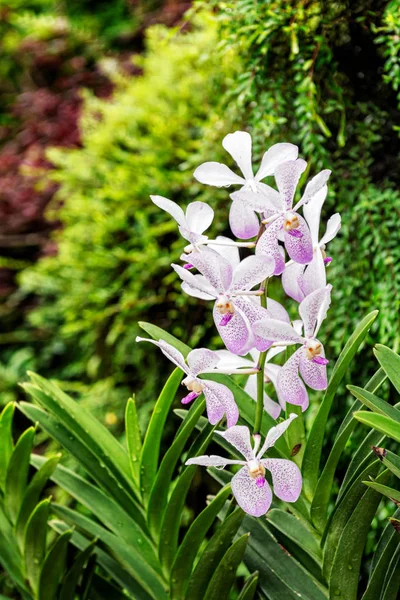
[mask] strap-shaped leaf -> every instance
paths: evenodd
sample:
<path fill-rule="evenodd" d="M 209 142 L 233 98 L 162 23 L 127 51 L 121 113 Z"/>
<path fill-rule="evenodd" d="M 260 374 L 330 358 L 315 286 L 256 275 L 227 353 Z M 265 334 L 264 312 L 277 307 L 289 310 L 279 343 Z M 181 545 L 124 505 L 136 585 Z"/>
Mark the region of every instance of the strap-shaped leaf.
<path fill-rule="evenodd" d="M 12 425 L 13 419 L 14 403 L 8 403 L 0 414 L 0 489 L 4 489 L 7 469 L 13 450 Z"/>
<path fill-rule="evenodd" d="M 353 416 L 354 411 L 362 405 L 357 401 L 352 405 L 340 427 L 329 455 L 318 481 L 316 488 L 310 511 L 313 524 L 322 533 L 326 525 L 327 519 L 328 507 L 331 499 L 333 482 L 336 469 L 341 455 L 351 434 L 358 423 Z M 387 377 L 383 369 L 379 369 L 367 384 L 364 389 L 374 393 Z"/>
<path fill-rule="evenodd" d="M 176 368 L 171 375 L 165 385 L 158 399 L 152 414 L 146 433 L 141 456 L 140 469 L 140 474 L 141 488 L 144 501 L 147 503 L 157 472 L 160 448 L 161 439 L 165 423 L 183 375 L 182 370 Z"/>
<path fill-rule="evenodd" d="M 348 520 L 339 539 L 331 571 L 329 585 L 331 596 L 340 596 L 349 600 L 356 600 L 359 581 L 359 572 L 364 548 L 370 524 L 377 510 L 381 497 L 378 493 L 371 489 L 367 489 Z M 384 483 L 390 474 L 386 471 L 378 477 L 379 481 Z"/>
<path fill-rule="evenodd" d="M 129 571 L 110 555 L 109 550 L 104 550 L 96 545 L 96 555 L 98 564 L 124 589 L 129 593 L 137 600 L 151 600 L 152 596 L 147 593 L 132 576 Z M 79 549 L 83 551 L 96 543 L 96 539 L 92 541 L 88 540 L 84 535 L 74 530 L 71 540 L 71 543 Z M 68 530 L 68 526 L 64 522 L 57 520 L 52 520 L 49 524 L 53 529 L 59 533 L 63 533 L 64 531 Z"/>
<path fill-rule="evenodd" d="M 46 431 L 69 452 L 75 457 L 85 470 L 99 485 L 102 489 L 115 499 L 118 504 L 131 515 L 145 532 L 147 527 L 141 508 L 126 492 L 115 478 L 113 474 L 92 450 L 82 442 L 79 438 L 74 436 L 57 420 L 42 409 L 29 403 L 22 402 L 17 406 L 26 416 L 34 422 L 38 422 L 42 428 Z"/>
<path fill-rule="evenodd" d="M 310 501 L 313 499 L 318 479 L 319 468 L 326 426 L 333 400 L 337 390 L 350 364 L 378 314 L 378 311 L 374 311 L 364 317 L 347 342 L 340 355 L 335 365 L 330 378 L 328 387 L 325 393 L 317 414 L 310 431 L 303 459 L 303 492 Z"/>
<path fill-rule="evenodd" d="M 291 413 L 297 414 L 297 418 L 292 422 L 290 427 L 285 431 L 285 437 L 290 453 L 291 460 L 297 464 L 301 470 L 301 468 L 306 442 L 304 418 L 302 410 L 300 406 L 286 404 L 286 418 L 288 418 Z"/>
<path fill-rule="evenodd" d="M 225 553 L 231 545 L 232 541 L 238 530 L 242 522 L 244 514 L 240 508 L 238 508 L 226 518 L 208 543 L 197 564 L 189 581 L 187 593 L 187 598 L 194 600 L 203 600 L 204 596 L 204 582 L 210 581 L 212 576 Z"/>
<path fill-rule="evenodd" d="M 191 348 L 161 328 L 157 326 L 147 322 L 139 321 L 138 325 L 155 340 L 163 340 L 168 343 L 175 347 L 179 351 L 180 351 L 185 358 L 191 350 Z"/>
<path fill-rule="evenodd" d="M 374 490 L 387 497 L 391 500 L 398 506 L 400 505 L 400 491 L 388 486 L 382 484 L 377 482 L 365 481 L 363 483 Z"/>
<path fill-rule="evenodd" d="M 160 567 L 150 540 L 144 534 L 142 530 L 132 518 L 111 498 L 96 487 L 69 469 L 59 465 L 52 475 L 51 480 L 53 481 L 83 505 L 87 507 L 99 520 L 103 524 L 107 527 L 116 535 L 139 552 L 143 559 L 156 570 Z M 43 462 L 43 458 L 38 456 L 33 455 L 31 459 L 32 464 L 37 467 Z"/>
<path fill-rule="evenodd" d="M 392 534 L 393 529 L 395 529 L 393 526 L 393 521 L 399 519 L 400 515 L 400 507 L 388 520 L 388 522 L 381 535 L 375 548 L 371 563 L 370 571 L 371 575 L 373 571 L 374 571 L 384 549 Z"/>
<path fill-rule="evenodd" d="M 86 564 L 93 553 L 95 546 L 95 540 L 92 543 L 88 544 L 86 548 L 81 551 L 78 555 L 74 557 L 74 561 L 71 567 L 65 575 L 61 583 L 59 600 L 75 600 L 78 585 Z"/>
<path fill-rule="evenodd" d="M 390 563 L 397 548 L 400 548 L 400 541 L 399 536 L 392 526 L 388 523 L 381 537 L 385 536 L 384 543 L 379 545 L 379 552 L 373 569 L 372 569 L 367 588 L 361 599 L 364 600 L 375 600 L 379 598 L 382 590 L 386 574 L 388 571 Z"/>
<path fill-rule="evenodd" d="M 12 522 L 15 523 L 20 510 L 27 486 L 29 467 L 30 455 L 32 450 L 35 432 L 35 428 L 31 427 L 22 433 L 16 445 L 9 461 L 6 474 L 5 489 L 5 508 Z"/>
<path fill-rule="evenodd" d="M 294 600 L 299 597 L 317 600 L 327 600 L 327 589 L 320 583 L 281 547 L 264 522 L 260 519 L 254 519 L 246 516 L 243 522 L 242 530 L 250 532 L 250 538 L 245 557 L 245 563 L 251 571 L 255 570 L 259 571 L 259 589 L 269 600 Z"/>
<path fill-rule="evenodd" d="M 181 457 L 184 447 L 189 437 L 196 426 L 198 421 L 204 410 L 205 406 L 205 400 L 199 398 L 187 413 L 185 419 L 175 437 L 170 447 L 164 456 L 157 474 L 151 493 L 148 508 L 148 525 L 154 539 L 158 539 L 163 516 L 168 499 L 169 489 L 174 470 L 178 461 Z"/>
<path fill-rule="evenodd" d="M 389 348 L 378 343 L 375 347 L 374 352 L 375 356 L 386 373 L 391 382 L 396 389 L 399 394 L 400 392 L 400 356 L 393 351 Z"/>
<path fill-rule="evenodd" d="M 335 554 L 340 538 L 345 527 L 359 502 L 365 493 L 365 488 L 363 481 L 367 478 L 376 476 L 380 467 L 380 462 L 376 460 L 367 466 L 337 503 L 330 517 L 325 530 L 325 535 L 323 539 L 324 544 L 323 567 L 323 573 L 326 579 L 329 580 L 330 574 Z"/>
<path fill-rule="evenodd" d="M 381 596 L 380 600 L 398 600 L 400 587 L 400 549 L 397 547 L 397 551 L 394 555 L 389 566 L 385 579 L 384 585 L 384 589 Z"/>
<path fill-rule="evenodd" d="M 91 595 L 86 597 L 91 600 L 126 600 L 127 597 L 125 593 L 119 589 L 110 582 L 96 573 L 94 573 L 88 593 Z M 80 595 L 80 600 L 82 598 Z"/>
<path fill-rule="evenodd" d="M 86 532 L 92 539 L 97 538 L 103 542 L 111 551 L 112 555 L 134 578 L 142 588 L 146 590 L 149 595 L 156 600 L 167 600 L 164 583 L 160 577 L 143 558 L 140 554 L 140 550 L 136 550 L 118 537 L 91 519 L 77 512 L 65 507 L 56 504 L 52 506 L 53 512 L 68 524 L 76 527 L 82 531 Z"/>
<path fill-rule="evenodd" d="M 207 532 L 216 518 L 231 493 L 231 489 L 229 485 L 220 491 L 212 501 L 200 514 L 191 525 L 180 546 L 176 555 L 171 572 L 170 583 L 172 599 L 181 600 L 185 600 L 185 595 L 193 565 L 198 551 L 201 545 L 205 540 Z"/>
<path fill-rule="evenodd" d="M 395 408 L 386 401 L 380 398 L 367 390 L 365 390 L 356 386 L 349 385 L 347 386 L 349 390 L 352 394 L 372 411 L 386 416 L 400 423 L 400 411 Z"/>
<path fill-rule="evenodd" d="M 127 402 L 125 414 L 125 420 L 126 438 L 132 474 L 132 475 L 138 488 L 140 484 L 140 459 L 142 447 L 142 444 L 135 399 L 131 397 Z"/>
<path fill-rule="evenodd" d="M 358 411 L 354 413 L 354 417 L 360 422 L 368 426 L 373 428 L 400 443 L 400 422 L 395 421 L 395 420 L 384 415 L 374 413 L 370 413 L 365 411 Z"/>
<path fill-rule="evenodd" d="M 318 536 L 312 533 L 295 517 L 286 511 L 279 509 L 272 509 L 267 514 L 267 520 L 269 524 L 273 526 L 275 530 L 279 531 L 301 548 L 308 554 L 318 563 L 320 563 L 322 558 L 322 553 L 318 543 Z"/>
<path fill-rule="evenodd" d="M 392 452 L 383 448 L 372 447 L 375 454 L 382 462 L 394 475 L 400 479 L 400 457 Z"/>
<path fill-rule="evenodd" d="M 82 580 L 79 592 L 80 599 L 85 600 L 89 600 L 89 596 L 91 593 L 92 585 L 91 585 L 95 575 L 96 562 L 96 558 L 93 554 L 89 559 L 85 570 L 82 577 Z M 110 584 L 113 593 L 115 591 L 114 586 Z"/>
<path fill-rule="evenodd" d="M 222 559 L 215 572 L 207 588 L 204 598 L 204 600 L 228 600 L 231 588 L 236 578 L 236 572 L 243 558 L 246 548 L 248 542 L 249 534 L 244 534 L 230 547 Z"/>
<path fill-rule="evenodd" d="M 46 545 L 47 523 L 50 507 L 50 499 L 45 499 L 38 504 L 34 510 L 27 524 L 24 542 L 24 556 L 26 576 L 35 595 L 38 596 L 40 575 L 46 551 Z"/>
<path fill-rule="evenodd" d="M 242 590 L 239 595 L 238 600 L 253 600 L 257 589 L 258 579 L 258 573 L 257 571 L 250 575 L 247 579 Z"/>
<path fill-rule="evenodd" d="M 4 507 L 0 498 L 0 563 L 9 576 L 20 590 L 29 595 L 29 591 L 26 585 L 23 571 L 24 571 L 21 557 L 15 538 L 13 528 L 5 513 Z"/>
<path fill-rule="evenodd" d="M 68 544 L 73 532 L 71 530 L 65 532 L 60 536 L 58 538 L 44 560 L 40 575 L 39 585 L 38 600 L 59 600 L 58 591 L 59 585 L 66 571 L 66 561 Z"/>
<path fill-rule="evenodd" d="M 15 528 L 15 534 L 20 549 L 22 552 L 25 534 L 25 528 L 32 512 L 39 501 L 40 495 L 50 477 L 53 473 L 61 457 L 61 453 L 47 459 L 44 459 L 40 468 L 34 476 L 26 489 L 21 508 L 18 515 Z"/>

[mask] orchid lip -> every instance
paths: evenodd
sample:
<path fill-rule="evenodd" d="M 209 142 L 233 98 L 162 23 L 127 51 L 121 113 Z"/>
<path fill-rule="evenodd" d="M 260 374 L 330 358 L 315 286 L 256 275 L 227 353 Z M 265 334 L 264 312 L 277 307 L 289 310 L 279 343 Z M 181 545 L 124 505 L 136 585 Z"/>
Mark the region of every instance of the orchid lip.
<path fill-rule="evenodd" d="M 189 263 L 185 263 L 183 266 L 184 269 L 189 270 L 193 268 L 194 266 L 193 264 Z"/>
<path fill-rule="evenodd" d="M 233 314 L 231 313 L 227 313 L 223 315 L 219 324 L 221 325 L 219 326 L 225 326 L 230 322 L 233 317 Z"/>
<path fill-rule="evenodd" d="M 201 392 L 195 392 L 193 391 L 188 394 L 188 395 L 184 397 L 181 401 L 182 404 L 187 404 L 191 402 L 201 395 Z"/>
<path fill-rule="evenodd" d="M 258 488 L 263 488 L 266 482 L 265 478 L 263 476 L 259 476 L 255 481 L 256 484 Z"/>
<path fill-rule="evenodd" d="M 303 237 L 303 233 L 300 230 L 296 229 L 292 229 L 287 231 L 287 233 L 293 237 L 297 238 L 301 238 Z"/>
<path fill-rule="evenodd" d="M 321 365 L 327 365 L 329 362 L 329 360 L 321 356 L 316 356 L 312 358 L 312 362 Z"/>
<path fill-rule="evenodd" d="M 333 259 L 331 258 L 333 257 L 325 257 L 324 260 L 324 264 L 327 265 L 331 263 Z"/>

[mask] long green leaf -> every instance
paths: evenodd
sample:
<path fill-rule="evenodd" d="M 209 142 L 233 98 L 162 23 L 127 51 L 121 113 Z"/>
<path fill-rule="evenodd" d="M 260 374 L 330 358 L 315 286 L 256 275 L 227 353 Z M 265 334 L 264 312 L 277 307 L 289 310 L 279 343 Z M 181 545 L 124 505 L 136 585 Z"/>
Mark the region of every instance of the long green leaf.
<path fill-rule="evenodd" d="M 131 467 L 132 475 L 138 488 L 140 484 L 140 460 L 142 445 L 135 400 L 134 398 L 130 398 L 126 404 L 125 420 L 126 438 Z"/>
<path fill-rule="evenodd" d="M 12 522 L 15 523 L 22 504 L 27 485 L 29 468 L 29 460 L 33 445 L 35 430 L 32 426 L 22 433 L 10 458 L 6 474 L 5 489 L 5 507 Z"/>
<path fill-rule="evenodd" d="M 50 499 L 45 499 L 38 504 L 32 514 L 27 524 L 24 542 L 24 551 L 25 571 L 31 587 L 37 597 L 38 596 L 40 575 L 46 551 L 46 545 L 47 523 L 50 507 Z"/>
<path fill-rule="evenodd" d="M 13 449 L 12 426 L 14 410 L 14 403 L 8 403 L 0 414 L 0 489 L 4 489 L 7 469 L 11 455 L 12 455 Z"/>
<path fill-rule="evenodd" d="M 382 462 L 394 475 L 400 479 L 400 457 L 392 452 L 382 448 L 373 447 L 372 449 L 376 455 Z"/>
<path fill-rule="evenodd" d="M 18 549 L 15 538 L 13 529 L 10 522 L 6 516 L 2 502 L 0 499 L 0 563 L 9 576 L 13 581 L 19 590 L 28 593 L 28 589 L 25 583 L 24 573 L 24 569 L 21 556 Z"/>
<path fill-rule="evenodd" d="M 400 443 L 400 422 L 397 422 L 392 419 L 380 414 L 365 412 L 367 411 L 358 411 L 354 413 L 354 417 L 360 422 L 368 426 L 373 428 Z"/>
<path fill-rule="evenodd" d="M 88 590 L 89 596 L 85 596 L 85 600 L 87 598 L 91 600 L 126 600 L 127 596 L 124 592 L 120 590 L 110 582 L 102 577 L 96 573 L 94 573 L 93 578 L 91 582 L 90 589 Z"/>
<path fill-rule="evenodd" d="M 344 528 L 339 541 L 332 566 L 329 587 L 332 596 L 336 595 L 349 600 L 356 600 L 359 581 L 359 572 L 364 548 L 370 524 L 375 514 L 382 497 L 372 489 L 368 489 L 363 495 L 349 519 Z M 379 476 L 379 480 L 385 482 L 388 476 L 387 470 Z"/>
<path fill-rule="evenodd" d="M 78 584 L 84 570 L 86 564 L 93 553 L 95 546 L 95 542 L 92 542 L 75 557 L 72 565 L 68 572 L 65 575 L 62 581 L 61 586 L 59 600 L 75 600 Z"/>
<path fill-rule="evenodd" d="M 369 579 L 367 588 L 361 599 L 364 600 L 374 600 L 379 599 L 383 587 L 385 576 L 388 571 L 389 566 L 394 554 L 396 553 L 396 549 L 400 547 L 400 542 L 398 534 L 389 523 L 384 530 L 388 529 L 389 534 L 385 541 L 384 545 L 380 547 L 379 555 L 374 569 L 373 570 Z"/>
<path fill-rule="evenodd" d="M 104 525 L 109 528 L 116 535 L 132 547 L 132 552 L 138 552 L 145 561 L 155 569 L 159 569 L 159 564 L 152 545 L 141 529 L 133 519 L 111 498 L 96 487 L 72 471 L 62 466 L 58 466 L 52 475 L 50 479 L 66 491 L 78 501 L 89 509 L 99 520 Z M 43 458 L 38 456 L 32 456 L 31 461 L 36 468 L 43 462 Z"/>
<path fill-rule="evenodd" d="M 222 559 L 215 572 L 207 588 L 204 598 L 204 600 L 227 600 L 232 586 L 236 578 L 236 572 L 243 558 L 246 548 L 248 542 L 249 534 L 244 534 L 230 547 Z"/>
<path fill-rule="evenodd" d="M 173 372 L 166 383 L 158 399 L 152 414 L 146 433 L 143 445 L 140 464 L 140 474 L 141 488 L 144 500 L 148 501 L 157 471 L 159 456 L 161 439 L 165 423 L 183 375 L 183 371 L 177 368 Z"/>
<path fill-rule="evenodd" d="M 258 573 L 257 571 L 250 575 L 247 579 L 243 588 L 239 595 L 238 600 L 253 600 L 257 589 L 258 579 Z"/>
<path fill-rule="evenodd" d="M 358 422 L 354 418 L 353 413 L 361 406 L 360 402 L 355 401 L 349 410 L 337 434 L 332 448 L 318 481 L 313 498 L 310 512 L 313 523 L 321 533 L 324 529 L 327 521 L 328 508 L 332 493 L 332 489 L 335 472 L 342 453 L 350 436 Z M 386 375 L 383 369 L 379 369 L 367 384 L 364 389 L 373 392 L 377 390 L 386 378 Z"/>
<path fill-rule="evenodd" d="M 399 394 L 400 392 L 400 356 L 393 351 L 389 348 L 378 343 L 375 347 L 374 352 L 375 356 L 386 373 L 391 382 L 396 389 Z"/>
<path fill-rule="evenodd" d="M 191 348 L 161 328 L 157 326 L 147 322 L 139 321 L 138 325 L 155 340 L 163 340 L 175 347 L 179 351 L 180 351 L 185 358 L 191 350 Z"/>
<path fill-rule="evenodd" d="M 33 477 L 26 490 L 16 523 L 15 530 L 16 538 L 20 549 L 22 552 L 25 534 L 25 528 L 31 514 L 39 500 L 41 493 L 49 479 L 53 473 L 62 455 L 58 454 L 44 461 L 39 470 Z"/>
<path fill-rule="evenodd" d="M 97 538 L 110 548 L 112 555 L 136 580 L 142 588 L 146 590 L 149 595 L 156 600 L 167 600 L 164 584 L 160 577 L 134 548 L 106 529 L 89 518 L 77 512 L 65 507 L 56 504 L 52 506 L 53 512 L 67 523 L 87 533 L 93 538 Z"/>
<path fill-rule="evenodd" d="M 239 507 L 234 512 L 227 516 L 207 545 L 196 566 L 190 579 L 186 596 L 192 600 L 203 600 L 204 596 L 204 583 L 210 580 L 217 566 L 225 553 L 231 545 L 232 541 L 238 530 L 243 519 L 244 513 Z"/>
<path fill-rule="evenodd" d="M 73 531 L 67 531 L 60 535 L 46 557 L 43 564 L 40 575 L 39 585 L 38 600 L 57 600 L 59 597 L 57 593 L 61 581 L 66 569 L 67 548 Z"/>
<path fill-rule="evenodd" d="M 400 549 L 398 548 L 396 553 L 395 553 L 389 566 L 387 574 L 385 580 L 385 587 L 382 593 L 380 600 L 398 600 L 399 596 L 400 584 Z"/>
<path fill-rule="evenodd" d="M 352 394 L 372 411 L 382 415 L 384 415 L 400 423 L 400 411 L 395 408 L 374 394 L 368 391 L 363 389 L 356 386 L 349 385 L 347 386 L 349 390 Z"/>
<path fill-rule="evenodd" d="M 373 311 L 365 317 L 359 324 L 347 342 L 340 355 L 334 367 L 328 386 L 313 424 L 309 435 L 303 459 L 303 490 L 307 498 L 312 501 L 317 483 L 320 462 L 327 421 L 335 394 L 345 374 L 359 347 L 366 336 L 371 326 L 378 315 L 378 311 Z"/>
<path fill-rule="evenodd" d="M 379 483 L 368 481 L 364 481 L 363 483 L 374 490 L 394 501 L 399 507 L 400 503 L 400 491 L 385 485 Z"/>
<path fill-rule="evenodd" d="M 189 579 L 198 550 L 205 539 L 207 532 L 225 503 L 231 493 L 231 487 L 226 485 L 217 495 L 213 500 L 200 514 L 191 525 L 180 546 L 174 561 L 171 572 L 170 584 L 171 588 L 171 597 L 175 600 L 184 600 L 186 596 L 186 590 L 188 586 Z"/>
<path fill-rule="evenodd" d="M 162 461 L 152 488 L 148 508 L 148 522 L 150 531 L 155 539 L 157 540 L 168 498 L 169 488 L 175 467 L 182 454 L 185 445 L 205 408 L 205 400 L 199 398 L 187 413 L 186 417 L 164 457 Z"/>

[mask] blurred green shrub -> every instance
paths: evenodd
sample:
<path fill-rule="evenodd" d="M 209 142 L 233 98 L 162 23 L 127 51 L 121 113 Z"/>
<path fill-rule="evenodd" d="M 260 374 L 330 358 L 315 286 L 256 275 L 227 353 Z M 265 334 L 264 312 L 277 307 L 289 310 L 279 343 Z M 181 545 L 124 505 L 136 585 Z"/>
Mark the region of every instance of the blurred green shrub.
<path fill-rule="evenodd" d="M 83 379 L 90 386 L 77 390 L 86 393 L 101 413 L 108 411 L 110 423 L 118 426 L 123 404 L 133 388 L 143 388 L 139 401 L 153 400 L 165 374 L 159 373 L 154 354 L 147 348 L 143 349 L 135 343 L 138 319 L 147 319 L 167 328 L 172 320 L 178 319 L 173 332 L 186 340 L 196 341 L 205 331 L 207 321 L 195 302 L 182 297 L 175 306 L 178 285 L 169 264 L 179 259 L 180 244 L 177 240 L 175 224 L 151 204 L 149 194 L 156 192 L 177 200 L 184 205 L 191 200 L 198 186 L 193 186 L 193 165 L 204 159 L 197 156 L 206 136 L 211 134 L 219 140 L 228 130 L 219 130 L 227 125 L 229 110 L 222 121 L 216 117 L 216 109 L 234 71 L 234 61 L 228 52 L 224 60 L 214 51 L 218 40 L 215 21 L 207 14 L 194 17 L 186 34 L 157 25 L 148 30 L 146 54 L 139 62 L 144 74 L 137 78 L 117 76 L 112 102 L 86 95 L 85 111 L 81 121 L 82 149 L 53 149 L 47 154 L 55 167 L 53 179 L 61 185 L 53 207 L 64 228 L 53 237 L 58 246 L 58 255 L 44 258 L 34 267 L 23 272 L 20 281 L 22 294 L 36 294 L 40 304 L 29 316 L 30 325 L 44 341 L 37 344 L 36 351 L 41 371 L 60 379 Z M 186 306 L 198 311 L 191 321 L 203 324 L 194 332 Z"/>

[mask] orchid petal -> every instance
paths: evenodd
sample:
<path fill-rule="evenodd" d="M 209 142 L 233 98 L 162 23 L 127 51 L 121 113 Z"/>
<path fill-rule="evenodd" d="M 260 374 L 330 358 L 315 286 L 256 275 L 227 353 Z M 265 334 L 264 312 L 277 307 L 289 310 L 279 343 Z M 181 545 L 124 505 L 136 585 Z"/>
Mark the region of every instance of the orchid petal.
<path fill-rule="evenodd" d="M 276 420 L 279 416 L 281 409 L 280 405 L 271 399 L 264 390 L 263 403 L 264 409 L 272 418 Z M 254 375 L 250 375 L 245 385 L 244 390 L 252 399 L 256 401 L 257 397 L 257 379 Z"/>
<path fill-rule="evenodd" d="M 204 299 L 213 299 L 218 296 L 218 292 L 203 275 L 195 275 L 186 269 L 185 269 L 179 265 L 173 264 L 171 266 L 183 281 L 191 287 L 193 291 L 198 290 L 201 294 L 205 294 L 207 297 Z M 188 255 L 188 259 L 192 264 L 192 255 Z M 203 296 L 194 296 L 197 297 L 205 297 Z M 190 293 L 190 295 L 194 295 L 194 293 Z"/>
<path fill-rule="evenodd" d="M 223 187 L 235 184 L 244 185 L 246 180 L 237 175 L 228 167 L 222 163 L 214 162 L 206 162 L 199 166 L 195 171 L 193 175 L 200 183 L 218 187 Z"/>
<path fill-rule="evenodd" d="M 279 143 L 274 145 L 265 152 L 262 159 L 260 167 L 255 176 L 256 181 L 260 181 L 266 177 L 266 176 L 273 175 L 277 167 L 282 163 L 296 160 L 298 155 L 298 147 L 289 143 Z"/>
<path fill-rule="evenodd" d="M 286 347 L 284 346 L 277 346 L 269 349 L 266 356 L 266 363 L 268 363 L 271 359 L 280 354 L 286 350 Z"/>
<path fill-rule="evenodd" d="M 232 267 L 228 261 L 212 249 L 203 248 L 201 252 L 193 252 L 189 254 L 190 261 L 218 292 L 222 293 L 229 288 L 232 280 Z"/>
<path fill-rule="evenodd" d="M 226 151 L 230 154 L 239 167 L 246 180 L 253 179 L 252 161 L 252 141 L 249 133 L 241 131 L 237 131 L 233 133 L 226 135 L 222 141 L 222 145 Z"/>
<path fill-rule="evenodd" d="M 328 285 L 323 288 L 317 289 L 306 297 L 299 306 L 299 313 L 302 319 L 304 326 L 304 336 L 307 338 L 316 336 L 322 322 L 326 316 L 330 301 L 330 293 L 332 286 Z"/>
<path fill-rule="evenodd" d="M 327 194 L 328 189 L 326 185 L 319 190 L 303 208 L 303 213 L 309 227 L 311 235 L 313 246 L 318 245 L 319 237 L 319 232 L 321 213 L 322 207 L 325 201 Z"/>
<path fill-rule="evenodd" d="M 210 380 L 202 380 L 204 387 L 203 391 L 206 402 L 207 414 L 209 422 L 213 425 L 217 424 L 225 414 L 227 421 L 227 427 L 231 428 L 236 425 L 239 417 L 239 412 L 233 394 L 227 386 Z"/>
<path fill-rule="evenodd" d="M 253 324 L 253 331 L 262 338 L 274 342 L 282 342 L 288 345 L 294 344 L 303 343 L 303 337 L 297 334 L 291 325 L 279 320 L 266 318 Z"/>
<path fill-rule="evenodd" d="M 269 186 L 263 185 L 261 189 L 259 189 L 255 192 L 244 188 L 229 195 L 233 201 L 240 201 L 257 212 L 268 213 L 275 214 L 279 209 L 281 202 L 279 193 Z"/>
<path fill-rule="evenodd" d="M 242 239 L 248 239 L 256 236 L 259 230 L 260 224 L 257 216 L 252 208 L 240 200 L 234 200 L 231 205 L 229 215 L 229 222 L 231 230 L 236 237 Z"/>
<path fill-rule="evenodd" d="M 183 211 L 181 207 L 176 203 L 164 197 L 156 195 L 151 195 L 150 197 L 153 203 L 160 208 L 170 214 L 179 225 L 184 227 L 187 226 L 186 219 Z"/>
<path fill-rule="evenodd" d="M 220 359 L 218 355 L 214 351 L 204 348 L 195 349 L 190 352 L 187 357 L 187 362 L 189 366 L 191 372 L 194 377 L 201 373 L 208 372 L 212 371 L 218 364 Z"/>
<path fill-rule="evenodd" d="M 273 427 L 269 430 L 266 437 L 263 445 L 257 455 L 257 458 L 261 458 L 269 448 L 273 447 L 276 442 L 284 433 L 293 421 L 298 416 L 294 413 L 291 413 L 287 419 Z"/>
<path fill-rule="evenodd" d="M 214 216 L 214 212 L 212 208 L 207 204 L 203 202 L 196 201 L 189 204 L 186 210 L 186 220 L 188 228 L 193 232 L 198 234 L 202 234 L 211 224 L 213 220 Z"/>
<path fill-rule="evenodd" d="M 268 311 L 259 304 L 257 304 L 255 300 L 251 298 L 235 298 L 235 306 L 237 306 L 246 317 L 249 323 L 254 336 L 254 345 L 260 352 L 267 350 L 272 344 L 272 340 L 266 340 L 254 333 L 253 324 L 261 320 L 270 318 Z"/>
<path fill-rule="evenodd" d="M 255 459 L 254 454 L 251 443 L 249 427 L 245 426 L 234 426 L 225 431 L 216 431 L 216 433 L 222 437 L 245 457 L 249 461 Z"/>
<path fill-rule="evenodd" d="M 305 351 L 301 354 L 299 366 L 300 368 L 300 373 L 305 383 L 311 388 L 315 390 L 325 390 L 328 384 L 327 377 L 327 370 L 326 365 L 316 363 L 306 357 Z M 322 348 L 320 355 L 321 357 L 325 357 L 324 349 Z"/>
<path fill-rule="evenodd" d="M 285 268 L 281 280 L 283 288 L 286 294 L 297 302 L 301 302 L 304 298 L 305 294 L 302 289 L 301 284 L 303 276 L 304 270 L 306 266 L 295 262 Z"/>
<path fill-rule="evenodd" d="M 309 229 L 305 219 L 299 215 L 297 215 L 299 222 L 299 226 L 294 231 L 301 233 L 301 237 L 294 237 L 289 230 L 284 232 L 285 247 L 287 252 L 291 259 L 298 263 L 305 264 L 311 262 L 313 255 L 313 246 Z"/>
<path fill-rule="evenodd" d="M 264 467 L 269 470 L 272 476 L 273 490 L 275 495 L 282 500 L 288 502 L 295 502 L 299 497 L 302 487 L 302 478 L 300 470 L 296 464 L 292 461 L 284 459 L 264 459 L 261 462 Z"/>
<path fill-rule="evenodd" d="M 332 215 L 328 221 L 326 231 L 324 235 L 320 241 L 320 245 L 326 244 L 330 242 L 337 234 L 341 227 L 341 217 L 339 213 L 334 213 L 336 214 Z"/>
<path fill-rule="evenodd" d="M 302 174 L 306 170 L 307 164 L 303 159 L 298 159 L 296 160 L 291 160 L 278 165 L 275 171 L 275 178 L 278 189 L 282 197 L 283 205 L 286 209 L 291 210 L 296 189 L 296 188 Z"/>
<path fill-rule="evenodd" d="M 162 340 L 158 341 L 152 339 L 144 338 L 137 336 L 136 338 L 136 342 L 146 341 L 151 343 L 159 347 L 164 355 L 172 362 L 178 367 L 182 369 L 186 374 L 189 374 L 189 369 L 185 362 L 183 355 L 175 348 L 173 346 Z"/>
<path fill-rule="evenodd" d="M 303 412 L 308 405 L 308 395 L 304 384 L 298 375 L 300 358 L 304 350 L 303 346 L 293 354 L 281 369 L 277 381 L 277 393 L 279 398 L 288 403 L 301 406 Z"/>
<path fill-rule="evenodd" d="M 181 285 L 182 290 L 189 296 L 204 300 L 214 300 L 216 296 L 203 292 L 198 289 L 193 287 L 189 284 L 185 282 L 182 282 Z M 204 277 L 199 275 L 198 277 Z"/>
<path fill-rule="evenodd" d="M 305 190 L 301 199 L 296 206 L 297 210 L 301 206 L 308 203 L 322 188 L 326 185 L 331 173 L 331 171 L 327 169 L 322 171 L 313 177 L 307 184 Z"/>
<path fill-rule="evenodd" d="M 181 236 L 192 244 L 195 245 L 201 244 L 208 240 L 208 236 L 202 235 L 189 230 L 187 227 L 179 226 L 178 228 Z"/>
<path fill-rule="evenodd" d="M 215 455 L 205 455 L 191 458 L 186 461 L 185 465 L 196 465 L 208 467 L 213 467 L 222 468 L 229 464 L 243 464 L 244 461 L 233 460 L 222 457 Z"/>
<path fill-rule="evenodd" d="M 247 466 L 244 466 L 239 472 L 235 474 L 231 481 L 232 492 L 243 511 L 255 517 L 259 517 L 265 514 L 268 510 L 272 501 L 272 492 L 266 480 L 263 487 L 258 487 L 255 479 L 251 477 Z"/>
<path fill-rule="evenodd" d="M 240 261 L 240 256 L 238 247 L 233 245 L 231 239 L 227 237 L 223 236 L 217 236 L 216 241 L 226 243 L 229 245 L 222 245 L 210 243 L 209 242 L 208 247 L 215 251 L 228 261 L 231 265 L 233 270 L 239 265 Z"/>
<path fill-rule="evenodd" d="M 261 236 L 256 245 L 256 255 L 264 255 L 271 256 L 275 261 L 275 266 L 274 275 L 280 275 L 283 271 L 285 267 L 285 261 L 282 255 L 282 251 L 279 245 L 277 237 L 278 233 L 282 228 L 283 224 L 283 217 L 279 217 L 272 222 L 272 223 L 268 225 L 265 231 Z"/>
<path fill-rule="evenodd" d="M 254 367 L 254 362 L 242 356 L 239 356 L 230 352 L 227 350 L 217 350 L 215 352 L 220 360 L 218 364 L 218 368 L 226 370 L 232 369 L 233 370 L 243 367 L 248 368 Z"/>
<path fill-rule="evenodd" d="M 302 289 L 305 296 L 307 296 L 319 288 L 324 288 L 326 285 L 326 269 L 321 251 L 318 246 L 314 251 L 313 261 L 306 267 L 304 274 L 301 281 Z"/>
<path fill-rule="evenodd" d="M 234 271 L 232 278 L 232 282 L 229 292 L 246 291 L 251 290 L 256 285 L 260 283 L 273 274 L 275 264 L 272 257 L 261 255 L 254 255 L 248 257 L 241 261 Z"/>
<path fill-rule="evenodd" d="M 269 314 L 271 318 L 289 323 L 290 323 L 290 318 L 285 308 L 278 302 L 270 298 L 267 298 L 267 309 Z"/>
<path fill-rule="evenodd" d="M 214 304 L 213 317 L 219 334 L 227 349 L 235 354 L 240 354 L 248 339 L 250 334 L 249 324 L 245 320 L 240 311 L 236 310 L 231 320 L 224 326 L 219 325 L 222 317 L 217 308 Z"/>

